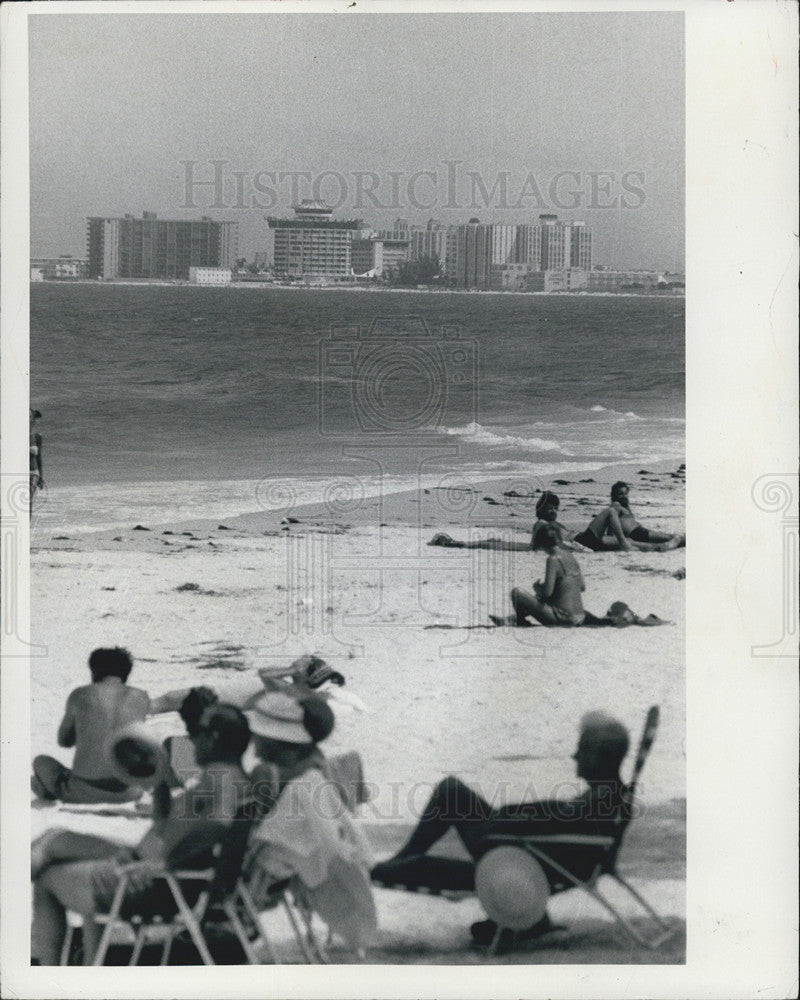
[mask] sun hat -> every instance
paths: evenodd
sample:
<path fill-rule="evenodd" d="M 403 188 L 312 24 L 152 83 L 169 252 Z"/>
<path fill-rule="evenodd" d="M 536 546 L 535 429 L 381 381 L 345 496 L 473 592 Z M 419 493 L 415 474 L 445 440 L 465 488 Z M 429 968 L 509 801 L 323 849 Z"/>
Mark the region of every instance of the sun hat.
<path fill-rule="evenodd" d="M 264 691 L 250 701 L 245 711 L 252 733 L 257 736 L 261 736 L 289 743 L 305 745 L 317 742 L 305 725 L 306 711 L 299 700 L 281 692 L 268 692 Z"/>
<path fill-rule="evenodd" d="M 540 921 L 545 914 L 550 892 L 547 878 L 541 866 L 533 856 L 522 848 L 510 846 L 501 846 L 488 851 L 478 862 L 475 873 L 475 885 L 476 893 L 487 915 L 500 927 L 515 930 L 527 929 Z"/>
<path fill-rule="evenodd" d="M 157 774 L 165 768 L 167 763 L 162 741 L 150 726 L 142 722 L 135 722 L 112 732 L 104 744 L 104 752 L 114 776 L 126 784 L 133 784 L 143 787 L 151 787 Z"/>

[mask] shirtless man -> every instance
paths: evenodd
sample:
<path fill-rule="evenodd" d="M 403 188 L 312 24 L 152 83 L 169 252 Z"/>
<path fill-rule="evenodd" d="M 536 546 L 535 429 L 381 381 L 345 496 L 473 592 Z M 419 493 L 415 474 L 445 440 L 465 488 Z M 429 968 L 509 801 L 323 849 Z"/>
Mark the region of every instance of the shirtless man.
<path fill-rule="evenodd" d="M 665 551 L 685 546 L 685 535 L 649 530 L 639 524 L 630 509 L 628 496 L 629 488 L 627 483 L 618 481 L 611 488 L 611 505 L 595 517 L 586 530 L 575 536 L 573 540 L 594 551 L 622 550 Z"/>
<path fill-rule="evenodd" d="M 41 418 L 41 411 L 34 409 L 29 409 L 29 510 L 32 510 L 33 501 L 36 491 L 44 487 L 42 457 L 42 437 L 37 428 L 37 420 Z"/>
<path fill-rule="evenodd" d="M 88 659 L 93 683 L 75 689 L 69 694 L 57 738 L 60 747 L 76 747 L 72 770 L 48 755 L 38 755 L 33 762 L 32 790 L 41 798 L 76 803 L 121 802 L 139 799 L 143 789 L 127 785 L 113 776 L 103 750 L 106 739 L 114 731 L 130 723 L 144 720 L 149 712 L 150 700 L 146 691 L 127 686 L 126 682 L 132 668 L 131 656 L 125 649 L 95 649 Z"/>

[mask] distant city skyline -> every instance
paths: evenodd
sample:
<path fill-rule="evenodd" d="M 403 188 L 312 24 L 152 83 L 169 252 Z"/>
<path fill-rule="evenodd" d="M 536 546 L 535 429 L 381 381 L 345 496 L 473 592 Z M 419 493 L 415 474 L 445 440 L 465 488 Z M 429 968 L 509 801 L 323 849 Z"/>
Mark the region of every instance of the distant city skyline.
<path fill-rule="evenodd" d="M 400 216 L 416 226 L 433 217 L 447 225 L 479 220 L 510 224 L 534 221 L 544 211 L 592 225 L 597 264 L 678 271 L 684 268 L 684 16 L 679 13 L 488 13 L 331 15 L 294 13 L 226 15 L 39 14 L 30 20 L 31 256 L 86 255 L 86 218 L 152 212 L 169 219 L 235 219 L 239 224 L 239 254 L 249 259 L 272 247 L 264 215 L 287 215 L 302 198 L 320 197 L 343 218 L 359 217 L 374 228 L 387 228 Z"/>

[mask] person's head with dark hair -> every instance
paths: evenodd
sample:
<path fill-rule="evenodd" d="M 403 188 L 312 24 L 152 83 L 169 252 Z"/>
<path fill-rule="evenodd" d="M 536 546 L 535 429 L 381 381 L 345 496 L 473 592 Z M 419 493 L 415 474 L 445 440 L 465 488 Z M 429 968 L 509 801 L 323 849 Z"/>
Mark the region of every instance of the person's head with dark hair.
<path fill-rule="evenodd" d="M 42 416 L 41 412 L 37 409 L 31 408 L 29 410 L 29 419 L 32 424 L 36 420 L 40 419 Z"/>
<path fill-rule="evenodd" d="M 535 509 L 537 518 L 547 521 L 555 521 L 557 516 L 560 505 L 560 499 L 553 491 L 543 491 L 536 503 Z"/>
<path fill-rule="evenodd" d="M 247 718 L 240 709 L 230 704 L 216 703 L 204 709 L 192 735 L 197 763 L 201 765 L 217 762 L 224 763 L 239 763 L 250 741 L 251 733 Z"/>
<path fill-rule="evenodd" d="M 616 481 L 611 488 L 611 503 L 618 502 L 623 506 L 628 507 L 629 503 L 628 498 L 629 487 L 627 483 L 623 481 Z"/>
<path fill-rule="evenodd" d="M 197 731 L 202 714 L 210 706 L 218 702 L 218 696 L 212 689 L 204 686 L 192 687 L 179 708 L 178 712 L 185 725 L 188 736 L 193 737 Z"/>
<path fill-rule="evenodd" d="M 97 683 L 108 677 L 115 677 L 126 682 L 133 665 L 131 655 L 126 649 L 119 647 L 112 648 L 97 648 L 90 655 L 88 663 L 92 677 L 92 682 Z"/>
<path fill-rule="evenodd" d="M 333 730 L 335 722 L 334 714 L 327 701 L 317 696 L 310 695 L 299 699 L 299 703 L 303 709 L 303 725 L 315 744 L 321 742 L 328 737 Z"/>
<path fill-rule="evenodd" d="M 629 735 L 625 725 L 600 710 L 585 714 L 581 721 L 579 743 L 574 758 L 576 762 L 578 776 L 590 782 L 599 781 L 619 780 L 619 768 L 629 749 Z"/>

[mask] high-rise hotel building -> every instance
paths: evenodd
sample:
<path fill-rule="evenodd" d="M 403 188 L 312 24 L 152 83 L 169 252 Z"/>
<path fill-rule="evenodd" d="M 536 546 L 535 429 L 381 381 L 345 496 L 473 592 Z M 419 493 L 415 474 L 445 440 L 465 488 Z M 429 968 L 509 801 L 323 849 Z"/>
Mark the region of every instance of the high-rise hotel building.
<path fill-rule="evenodd" d="M 87 241 L 88 275 L 92 278 L 165 279 L 189 279 L 189 270 L 193 267 L 233 268 L 236 259 L 238 232 L 238 223 L 230 221 L 217 222 L 205 217 L 200 220 L 160 220 L 155 213 L 145 212 L 140 220 L 128 214 L 123 217 L 90 217 L 87 221 Z"/>
<path fill-rule="evenodd" d="M 512 268 L 516 274 L 522 268 L 529 273 L 560 271 L 575 269 L 590 271 L 592 264 L 592 232 L 583 222 L 563 222 L 553 215 L 540 215 L 538 224 L 482 224 L 475 218 L 466 224 L 452 227 L 448 253 L 448 275 L 457 287 L 481 289 L 503 286 L 503 268 Z"/>
<path fill-rule="evenodd" d="M 274 231 L 274 268 L 276 275 L 290 277 L 343 277 L 352 274 L 351 246 L 353 239 L 357 238 L 362 226 L 361 220 L 336 220 L 332 218 L 332 209 L 318 201 L 306 200 L 293 207 L 295 217 L 288 219 L 266 217 L 270 228 Z"/>
<path fill-rule="evenodd" d="M 539 228 L 541 236 L 541 265 L 539 269 L 543 271 L 576 268 L 590 270 L 592 265 L 592 238 L 591 229 L 582 222 L 569 222 L 559 221 L 556 215 L 544 214 L 539 216 Z"/>

